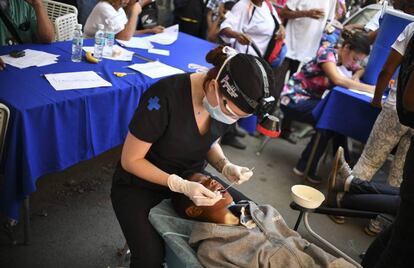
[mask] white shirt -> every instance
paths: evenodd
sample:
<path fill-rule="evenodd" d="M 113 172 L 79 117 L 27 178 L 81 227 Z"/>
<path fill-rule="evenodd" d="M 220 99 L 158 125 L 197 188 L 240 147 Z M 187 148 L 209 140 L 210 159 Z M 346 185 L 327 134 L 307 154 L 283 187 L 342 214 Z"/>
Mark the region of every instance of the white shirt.
<path fill-rule="evenodd" d="M 123 30 L 128 21 L 126 14 L 123 8 L 116 10 L 112 5 L 105 1 L 102 1 L 97 3 L 88 17 L 84 28 L 84 32 L 87 37 L 93 37 L 98 29 L 98 24 L 103 24 L 105 28 L 103 29 L 108 29 L 109 25 L 111 25 L 114 32 L 116 34 Z"/>
<path fill-rule="evenodd" d="M 274 8 L 272 6 L 272 13 L 264 0 L 261 7 L 256 6 L 249 0 L 241 0 L 235 4 L 231 11 L 227 12 L 226 19 L 221 23 L 220 29 L 229 28 L 234 31 L 244 33 L 252 38 L 262 55 L 263 57 L 264 55 L 271 37 L 272 37 L 275 25 L 272 15 L 273 14 L 280 24 L 280 20 Z M 222 35 L 222 39 L 227 43 L 230 43 L 238 52 L 245 53 L 248 49 L 247 53 L 253 55 L 257 56 L 252 47 L 240 44 L 235 38 L 229 38 Z M 254 7 L 255 9 L 253 14 Z"/>
<path fill-rule="evenodd" d="M 315 19 L 304 17 L 293 19 L 288 19 L 286 27 L 286 38 L 285 42 L 287 46 L 287 57 L 294 60 L 303 61 L 308 58 L 314 58 L 319 47 L 323 32 L 327 21 L 331 21 L 334 19 L 336 8 L 336 0 L 288 0 L 286 6 L 293 11 L 302 11 L 316 8 L 324 10 L 325 16 L 320 19 Z"/>
<path fill-rule="evenodd" d="M 406 27 L 403 31 L 399 36 L 392 46 L 393 49 L 403 56 L 405 55 L 405 52 L 410 40 L 413 35 L 414 31 L 414 22 L 406 26 Z M 390 88 L 390 91 L 388 97 L 386 101 L 386 104 L 393 105 L 391 106 L 396 107 L 396 95 L 397 81 L 395 81 L 394 86 Z"/>
<path fill-rule="evenodd" d="M 381 14 L 382 11 L 380 10 L 372 17 L 364 27 L 364 30 L 368 32 L 371 31 L 376 31 L 380 26 L 379 22 Z"/>

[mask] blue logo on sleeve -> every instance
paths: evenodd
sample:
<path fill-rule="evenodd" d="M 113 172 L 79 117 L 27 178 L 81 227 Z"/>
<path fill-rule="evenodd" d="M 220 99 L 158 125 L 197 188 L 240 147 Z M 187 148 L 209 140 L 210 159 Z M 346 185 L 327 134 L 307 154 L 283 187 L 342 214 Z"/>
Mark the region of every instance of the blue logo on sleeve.
<path fill-rule="evenodd" d="M 149 99 L 147 108 L 148 108 L 149 111 L 155 110 L 159 110 L 161 106 L 160 106 L 159 102 L 159 98 L 157 97 L 153 97 Z"/>

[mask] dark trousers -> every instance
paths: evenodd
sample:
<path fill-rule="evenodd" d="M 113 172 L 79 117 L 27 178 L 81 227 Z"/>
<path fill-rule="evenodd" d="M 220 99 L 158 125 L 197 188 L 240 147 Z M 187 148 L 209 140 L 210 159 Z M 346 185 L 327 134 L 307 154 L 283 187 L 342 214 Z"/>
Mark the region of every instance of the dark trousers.
<path fill-rule="evenodd" d="M 290 71 L 290 75 L 293 75 L 297 70 L 300 64 L 300 61 L 294 60 L 286 57 L 280 67 L 274 69 L 275 79 L 276 83 L 275 90 L 272 94 L 276 99 L 276 101 L 278 100 L 284 86 L 285 77 L 288 71 Z"/>
<path fill-rule="evenodd" d="M 404 168 L 403 179 L 400 189 L 400 193 L 401 201 L 396 218 L 393 225 L 379 235 L 369 248 L 362 263 L 364 267 L 386 268 L 391 267 L 395 268 L 412 267 L 412 256 L 414 252 L 414 230 L 413 226 L 414 220 L 414 136 L 411 140 L 411 144 L 407 155 Z"/>
<path fill-rule="evenodd" d="M 299 101 L 297 104 L 292 101 L 287 105 L 280 105 L 281 109 L 284 114 L 284 119 L 282 125 L 282 129 L 288 129 L 291 121 L 297 121 L 315 126 L 315 121 L 312 114 L 313 109 L 317 106 L 320 101 L 319 99 L 307 99 L 309 100 Z M 334 152 L 340 146 L 344 147 L 346 159 L 349 159 L 349 153 L 347 147 L 347 142 L 346 137 L 331 131 L 325 130 L 318 130 L 321 135 L 309 172 L 310 177 L 316 175 L 317 167 L 320 159 L 325 151 L 329 141 L 333 137 Z M 313 135 L 310 142 L 307 145 L 298 162 L 297 167 L 300 171 L 305 171 L 307 163 L 316 140 L 316 135 Z"/>
<path fill-rule="evenodd" d="M 162 192 L 131 184 L 118 184 L 114 181 L 111 191 L 111 198 L 113 207 L 117 218 L 120 224 L 123 233 L 131 252 L 131 258 L 130 267 L 135 268 L 135 267 L 156 268 L 162 267 L 164 260 L 164 241 L 148 220 L 149 210 L 158 204 L 164 199 L 169 198 L 171 193 L 167 188 Z M 228 190 L 233 197 L 235 202 L 242 200 L 250 200 L 232 187 Z M 214 178 L 224 184 L 219 179 Z"/>
<path fill-rule="evenodd" d="M 345 208 L 391 214 L 392 215 L 396 215 L 400 203 L 399 188 L 390 186 L 386 184 L 367 181 L 354 178 L 350 186 L 349 192 L 345 193 L 341 201 L 341 206 Z"/>

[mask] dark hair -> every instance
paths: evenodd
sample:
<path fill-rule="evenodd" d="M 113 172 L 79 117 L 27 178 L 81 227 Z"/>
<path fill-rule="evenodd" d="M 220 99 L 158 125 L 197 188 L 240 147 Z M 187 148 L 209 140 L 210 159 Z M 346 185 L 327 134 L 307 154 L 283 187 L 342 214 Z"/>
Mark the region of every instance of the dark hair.
<path fill-rule="evenodd" d="M 370 43 L 369 39 L 367 34 L 362 32 L 358 32 L 351 34 L 353 33 L 344 34 L 343 36 L 344 40 L 341 47 L 346 47 L 344 46 L 349 45 L 349 49 L 359 53 L 362 53 L 366 55 L 369 55 L 371 50 Z"/>
<path fill-rule="evenodd" d="M 233 1 L 228 1 L 224 3 L 224 9 L 228 11 L 230 11 L 233 7 L 235 4 L 235 2 Z"/>
<path fill-rule="evenodd" d="M 264 59 L 247 54 L 239 53 L 228 61 L 220 74 L 218 81 L 220 85 L 219 90 L 239 108 L 246 113 L 254 113 L 256 112 L 243 96 L 241 96 L 242 94 L 254 101 L 259 103 L 265 95 L 264 90 L 264 81 L 267 80 L 270 95 L 273 95 L 275 91 L 275 81 L 273 72 L 271 67 Z M 203 84 L 204 87 L 211 80 L 216 78 L 220 69 L 227 58 L 227 56 L 223 51 L 223 46 L 219 46 L 207 53 L 206 61 L 214 65 L 214 67 L 208 71 L 206 78 Z M 232 91 L 231 87 L 235 86 L 243 93 L 241 94 Z M 226 87 L 222 84 L 225 80 L 224 84 L 232 84 Z M 268 78 L 264 80 L 264 74 Z"/>

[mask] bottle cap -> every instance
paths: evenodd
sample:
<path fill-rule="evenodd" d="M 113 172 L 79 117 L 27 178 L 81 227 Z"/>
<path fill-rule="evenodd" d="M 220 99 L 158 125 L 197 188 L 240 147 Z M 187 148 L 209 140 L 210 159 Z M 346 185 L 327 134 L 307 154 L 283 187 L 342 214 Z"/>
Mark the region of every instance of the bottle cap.
<path fill-rule="evenodd" d="M 76 27 L 76 29 L 82 29 L 82 24 L 77 24 Z"/>

